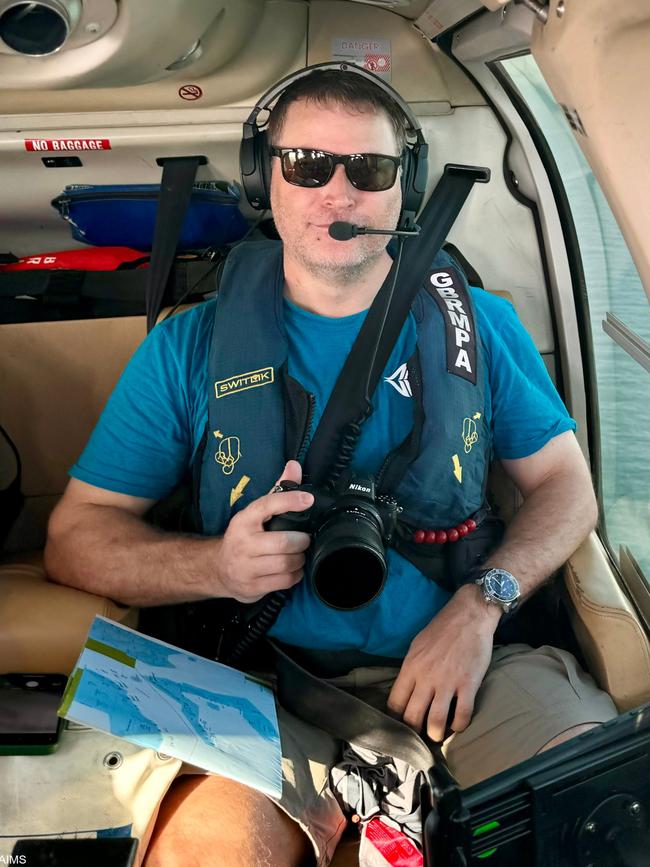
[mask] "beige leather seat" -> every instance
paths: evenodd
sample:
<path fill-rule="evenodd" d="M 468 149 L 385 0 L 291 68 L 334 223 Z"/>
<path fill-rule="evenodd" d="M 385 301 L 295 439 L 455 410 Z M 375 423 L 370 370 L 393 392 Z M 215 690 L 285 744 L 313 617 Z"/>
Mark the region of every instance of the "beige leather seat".
<path fill-rule="evenodd" d="M 2 628 L 0 632 L 0 671 L 28 673 L 70 673 L 83 647 L 90 624 L 97 614 L 133 627 L 137 626 L 137 610 L 119 605 L 107 599 L 47 581 L 42 561 L 42 552 L 31 552 L 5 559 L 0 565 L 0 606 L 2 613 Z"/>
<path fill-rule="evenodd" d="M 621 712 L 638 706 L 650 700 L 650 643 L 635 608 L 619 583 L 608 555 L 597 534 L 593 531 L 565 565 L 564 574 L 569 614 L 573 629 L 590 672 L 601 688 L 608 692 Z"/>
<path fill-rule="evenodd" d="M 103 598 L 47 581 L 43 567 L 42 554 L 48 518 L 66 484 L 68 468 L 75 462 L 123 368 L 147 332 L 143 317 L 42 322 L 0 325 L 0 343 L 3 348 L 3 421 L 21 456 L 25 505 L 7 540 L 8 555 L 0 559 L 0 671 L 69 673 L 77 658 L 94 615 L 100 614 L 135 626 L 138 614 Z"/>
<path fill-rule="evenodd" d="M 136 628 L 138 612 L 110 600 L 48 581 L 43 567 L 42 550 L 31 550 L 44 546 L 48 518 L 67 482 L 67 471 L 81 453 L 107 399 L 128 360 L 146 334 L 145 317 L 124 318 L 0 325 L 0 338 L 6 358 L 3 407 L 10 422 L 8 428 L 22 458 L 25 506 L 8 540 L 11 555 L 0 557 L 0 672 L 69 673 L 77 659 L 94 616 L 101 615 Z M 16 473 L 13 465 L 0 478 L 5 485 Z M 10 452 L 0 452 L 0 462 L 14 461 Z M 163 309 L 158 319 L 165 318 L 171 308 Z M 182 312 L 191 305 L 181 305 L 174 313 Z"/>

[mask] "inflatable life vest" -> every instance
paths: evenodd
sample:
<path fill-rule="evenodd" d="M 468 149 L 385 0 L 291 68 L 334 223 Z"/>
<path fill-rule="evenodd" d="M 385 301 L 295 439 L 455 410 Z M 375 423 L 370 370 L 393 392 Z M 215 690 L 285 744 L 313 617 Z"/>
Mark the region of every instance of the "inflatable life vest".
<path fill-rule="evenodd" d="M 222 533 L 235 513 L 271 489 L 288 459 L 301 459 L 309 440 L 310 395 L 287 372 L 287 341 L 284 327 L 282 247 L 279 241 L 244 244 L 229 254 L 219 289 L 208 362 L 208 423 L 195 474 L 202 533 L 212 535 Z M 477 333 L 475 311 L 466 279 L 450 256 L 441 250 L 410 309 L 416 321 L 417 347 L 407 364 L 408 378 L 415 402 L 410 461 L 403 465 L 404 443 L 388 456 L 376 481 L 378 493 L 391 493 L 403 509 L 399 529 L 391 544 L 425 573 L 444 584 L 444 557 L 438 556 L 438 568 L 422 568 L 423 548 L 439 555 L 445 546 L 423 546 L 414 539 L 417 528 L 453 528 L 472 516 L 484 514 L 485 484 L 491 449 L 491 437 L 484 406 L 486 374 L 482 345 Z"/>

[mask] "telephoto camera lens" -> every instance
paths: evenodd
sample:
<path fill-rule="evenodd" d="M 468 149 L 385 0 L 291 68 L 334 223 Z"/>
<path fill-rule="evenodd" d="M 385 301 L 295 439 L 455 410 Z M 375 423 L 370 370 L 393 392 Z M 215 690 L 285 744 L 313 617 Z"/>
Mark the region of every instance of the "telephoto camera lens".
<path fill-rule="evenodd" d="M 265 529 L 273 531 L 297 530 L 312 535 L 307 573 L 313 592 L 325 605 L 340 610 L 355 610 L 372 602 L 383 590 L 387 573 L 386 548 L 396 528 L 398 515 L 403 510 L 393 498 L 385 495 L 375 496 L 375 483 L 372 477 L 343 478 L 333 490 L 321 490 L 309 484 L 302 486 L 294 482 L 282 480 L 276 490 L 283 491 L 301 489 L 314 494 L 314 503 L 310 508 L 298 513 L 289 512 L 275 516 L 265 523 Z"/>
<path fill-rule="evenodd" d="M 382 536 L 381 525 L 370 510 L 349 507 L 334 512 L 319 529 L 314 539 L 311 566 L 311 578 L 313 587 L 318 597 L 330 607 L 341 610 L 353 610 L 364 606 L 377 597 L 383 588 L 387 572 L 384 542 Z"/>

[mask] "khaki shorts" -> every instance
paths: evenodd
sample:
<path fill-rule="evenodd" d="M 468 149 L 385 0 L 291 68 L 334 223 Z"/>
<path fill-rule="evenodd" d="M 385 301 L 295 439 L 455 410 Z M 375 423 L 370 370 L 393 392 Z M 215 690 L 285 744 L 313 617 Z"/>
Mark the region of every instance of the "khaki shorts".
<path fill-rule="evenodd" d="M 597 687 L 591 677 L 583 671 L 570 653 L 546 646 L 535 649 L 520 644 L 496 648 L 484 681 L 477 694 L 472 722 L 464 732 L 451 735 L 444 743 L 443 750 L 451 770 L 464 788 L 533 756 L 552 739 L 572 727 L 587 723 L 602 723 L 616 716 L 617 712 L 611 698 Z M 283 753 L 283 795 L 276 803 L 302 827 L 314 846 L 318 867 L 328 866 L 346 825 L 346 819 L 329 787 L 329 768 L 339 760 L 340 744 L 320 729 L 305 723 L 280 708 L 278 712 Z M 387 698 L 399 669 L 371 667 L 355 669 L 348 674 L 329 681 L 384 711 Z"/>

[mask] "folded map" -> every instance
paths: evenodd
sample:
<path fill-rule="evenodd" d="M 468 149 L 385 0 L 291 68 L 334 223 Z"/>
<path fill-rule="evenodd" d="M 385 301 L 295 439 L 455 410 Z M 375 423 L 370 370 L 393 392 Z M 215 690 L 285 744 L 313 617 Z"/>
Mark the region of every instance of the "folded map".
<path fill-rule="evenodd" d="M 282 788 L 280 740 L 274 694 L 269 686 L 235 669 L 197 656 L 97 615 L 93 622 L 84 647 L 70 678 L 58 714 L 63 717 L 179 759 L 210 772 L 236 780 L 274 797 L 280 797 Z"/>

